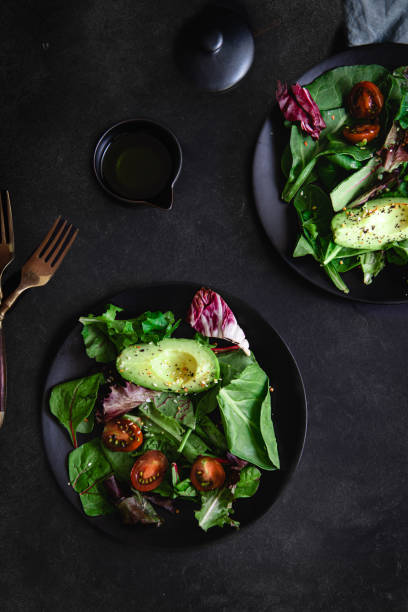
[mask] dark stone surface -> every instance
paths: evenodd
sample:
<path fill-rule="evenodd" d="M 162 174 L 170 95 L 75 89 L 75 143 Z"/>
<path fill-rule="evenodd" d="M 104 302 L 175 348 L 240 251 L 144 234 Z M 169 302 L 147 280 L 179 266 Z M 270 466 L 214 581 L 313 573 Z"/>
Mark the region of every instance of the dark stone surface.
<path fill-rule="evenodd" d="M 178 75 L 170 52 L 173 39 L 182 22 L 202 6 L 202 1 L 20 1 L 2 0 L 0 40 L 1 93 L 0 185 L 12 191 L 18 256 L 7 277 L 9 289 L 17 279 L 13 276 L 59 211 L 82 229 L 75 247 L 51 285 L 27 293 L 5 320 L 9 370 L 9 397 L 6 427 L 0 434 L 1 494 L 0 499 L 1 609 L 8 612 L 39 610 L 174 610 L 316 612 L 407 610 L 407 412 L 406 307 L 373 307 L 348 303 L 315 290 L 292 273 L 274 254 L 255 215 L 250 186 L 250 163 L 256 136 L 271 103 L 277 77 L 292 80 L 343 44 L 341 0 L 246 1 L 252 28 L 257 33 L 255 63 L 238 88 L 219 96 L 197 93 Z M 79 313 L 85 312 L 93 303 L 137 283 L 188 280 L 219 286 L 253 304 L 285 338 L 300 364 L 310 403 L 309 433 L 302 462 L 289 487 L 271 511 L 252 528 L 209 547 L 172 554 L 143 553 L 124 547 L 92 529 L 61 495 L 46 464 L 40 432 L 40 398 L 47 369 L 56 347 Z M 177 185 L 174 211 L 130 210 L 116 205 L 100 189 L 91 173 L 90 156 L 98 135 L 111 123 L 134 116 L 150 116 L 167 124 L 177 133 L 184 151 L 184 169 Z"/>

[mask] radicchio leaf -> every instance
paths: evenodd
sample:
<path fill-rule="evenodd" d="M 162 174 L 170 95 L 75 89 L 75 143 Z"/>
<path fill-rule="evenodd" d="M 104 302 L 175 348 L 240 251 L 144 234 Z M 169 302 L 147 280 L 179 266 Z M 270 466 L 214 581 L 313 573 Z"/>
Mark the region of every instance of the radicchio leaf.
<path fill-rule="evenodd" d="M 195 295 L 189 309 L 187 320 L 190 325 L 197 331 L 205 336 L 221 338 L 231 342 L 237 345 L 248 355 L 250 355 L 249 344 L 242 329 L 238 324 L 234 315 L 230 308 L 219 294 L 209 289 L 201 288 Z"/>
<path fill-rule="evenodd" d="M 290 91 L 286 83 L 279 81 L 277 83 L 276 97 L 280 108 L 285 118 L 289 121 L 300 121 L 300 125 L 302 130 L 311 135 L 313 139 L 317 140 L 321 132 L 326 126 L 319 109 L 308 90 L 297 83 L 291 86 Z"/>
<path fill-rule="evenodd" d="M 125 386 L 110 386 L 110 393 L 103 401 L 103 410 L 102 421 L 107 422 L 122 414 L 129 412 L 143 403 L 147 401 L 150 401 L 161 393 L 127 382 Z"/>

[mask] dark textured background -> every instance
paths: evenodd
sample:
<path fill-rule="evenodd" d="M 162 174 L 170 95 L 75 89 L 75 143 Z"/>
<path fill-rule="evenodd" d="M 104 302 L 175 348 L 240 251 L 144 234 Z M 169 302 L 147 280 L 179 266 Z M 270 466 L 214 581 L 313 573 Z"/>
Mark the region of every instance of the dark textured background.
<path fill-rule="evenodd" d="M 56 278 L 46 287 L 28 292 L 6 319 L 9 373 L 9 397 L 6 427 L 0 433 L 0 553 L 0 609 L 5 611 L 104 610 L 270 611 L 289 612 L 403 611 L 408 609 L 407 441 L 407 307 L 373 307 L 350 303 L 324 294 L 305 283 L 283 264 L 270 246 L 255 215 L 250 186 L 250 167 L 255 139 L 272 100 L 277 77 L 291 81 L 320 60 L 343 47 L 341 0 L 245 1 L 256 37 L 256 58 L 250 73 L 237 88 L 219 97 L 195 92 L 180 77 L 170 56 L 173 37 L 184 20 L 202 6 L 201 0 L 23 1 L 2 0 L 0 11 L 0 184 L 12 192 L 17 250 L 16 260 L 8 274 L 8 287 L 14 286 L 12 272 L 18 269 L 60 211 L 80 227 L 80 236 Z M 128 549 L 92 529 L 61 495 L 45 460 L 40 430 L 40 399 L 46 371 L 60 340 L 77 317 L 97 301 L 135 284 L 186 279 L 220 287 L 254 305 L 288 342 L 301 368 L 309 399 L 309 431 L 303 459 L 288 489 L 267 515 L 250 528 L 210 547 L 171 554 Z M 184 168 L 177 186 L 174 209 L 169 213 L 149 209 L 133 211 L 116 205 L 98 188 L 90 168 L 91 150 L 99 134 L 114 121 L 142 115 L 166 122 L 177 134 L 184 150 Z"/>

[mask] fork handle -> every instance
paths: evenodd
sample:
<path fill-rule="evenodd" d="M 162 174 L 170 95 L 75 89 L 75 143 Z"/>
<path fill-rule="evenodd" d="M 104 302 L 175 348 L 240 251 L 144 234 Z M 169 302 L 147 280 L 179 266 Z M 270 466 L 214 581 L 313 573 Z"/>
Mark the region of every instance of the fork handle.
<path fill-rule="evenodd" d="M 7 385 L 6 357 L 5 344 L 2 323 L 0 320 L 0 429 L 3 425 L 5 416 L 6 407 Z"/>
<path fill-rule="evenodd" d="M 13 305 L 17 299 L 25 289 L 30 288 L 21 284 L 7 297 L 3 300 L 0 309 L 0 326 L 2 322 L 6 313 Z"/>

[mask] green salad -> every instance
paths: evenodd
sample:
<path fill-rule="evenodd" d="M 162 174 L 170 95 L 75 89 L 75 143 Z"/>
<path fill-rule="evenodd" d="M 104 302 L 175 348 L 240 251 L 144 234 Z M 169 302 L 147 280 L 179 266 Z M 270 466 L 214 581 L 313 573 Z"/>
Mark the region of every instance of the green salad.
<path fill-rule="evenodd" d="M 362 282 L 369 285 L 387 264 L 404 265 L 408 264 L 408 69 L 405 65 L 391 72 L 381 65 L 356 65 L 336 68 L 323 74 L 305 88 L 295 84 L 290 88 L 278 82 L 277 98 L 290 132 L 290 139 L 282 157 L 282 170 L 286 177 L 282 198 L 287 202 L 293 202 L 300 222 L 300 235 L 293 254 L 294 258 L 310 254 L 326 272 L 336 287 L 347 294 L 349 290 L 342 274 L 354 268 L 362 269 Z"/>
<path fill-rule="evenodd" d="M 214 526 L 240 526 L 233 517 L 235 501 L 256 494 L 262 470 L 279 470 L 279 456 L 271 413 L 271 390 L 268 377 L 249 348 L 249 344 L 233 313 L 218 293 L 203 288 L 195 294 L 187 316 L 192 332 L 190 338 L 172 337 L 179 324 L 172 312 L 146 312 L 133 319 L 124 319 L 122 309 L 111 304 L 103 314 L 80 317 L 86 353 L 94 364 L 90 375 L 56 385 L 50 393 L 50 411 L 67 431 L 73 447 L 68 457 L 69 484 L 78 493 L 84 511 L 89 517 L 117 513 L 125 524 L 163 524 L 166 511 L 178 513 L 177 501 L 189 501 L 199 525 L 205 531 Z M 213 339 L 224 341 L 224 346 L 218 347 Z"/>

